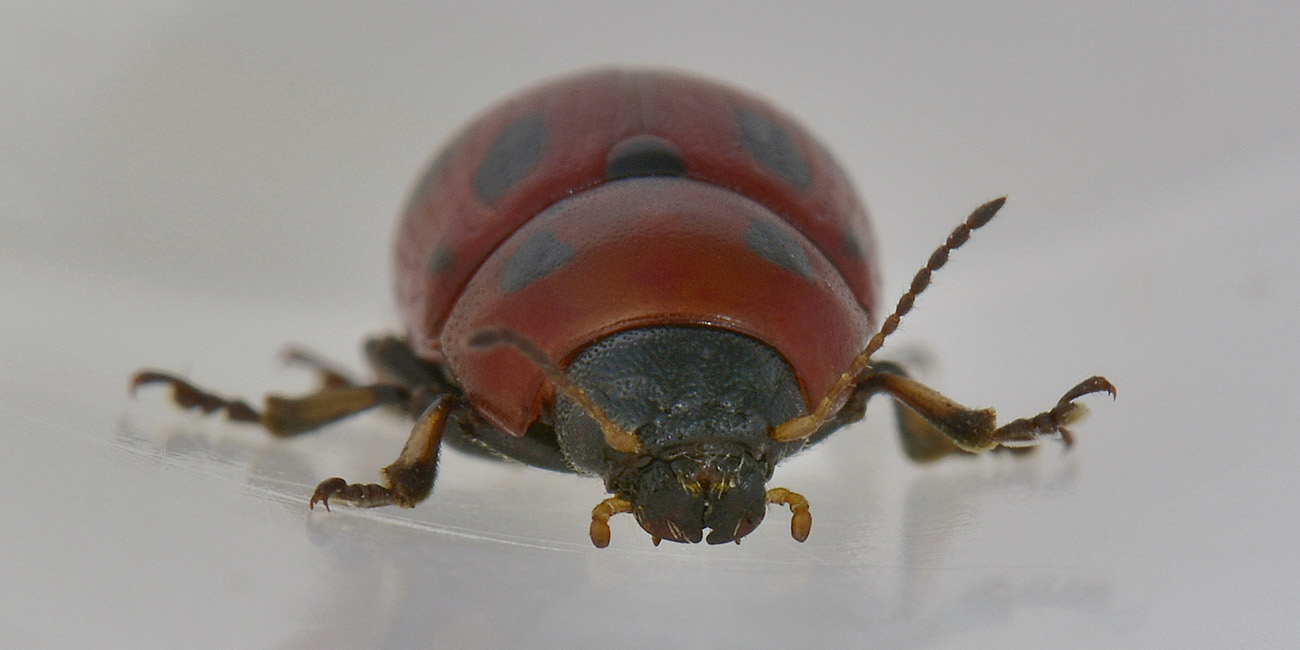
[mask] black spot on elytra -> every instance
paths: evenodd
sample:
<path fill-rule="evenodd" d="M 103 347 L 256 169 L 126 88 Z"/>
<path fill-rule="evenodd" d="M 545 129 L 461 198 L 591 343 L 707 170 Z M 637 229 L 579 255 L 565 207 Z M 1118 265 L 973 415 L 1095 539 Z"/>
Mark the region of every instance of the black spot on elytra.
<path fill-rule="evenodd" d="M 845 232 L 842 236 L 842 244 L 845 251 L 851 256 L 858 259 L 862 259 L 866 256 L 861 243 L 852 233 Z"/>
<path fill-rule="evenodd" d="M 408 197 L 404 212 L 407 213 L 417 208 L 440 177 L 443 171 L 459 146 L 464 134 L 462 134 L 449 144 L 429 163 L 412 190 Z"/>
<path fill-rule="evenodd" d="M 572 247 L 557 239 L 550 231 L 540 231 L 530 236 L 511 256 L 507 262 L 499 284 L 503 293 L 513 293 L 552 273 L 574 259 L 575 253 Z"/>
<path fill-rule="evenodd" d="M 454 261 L 454 253 L 450 247 L 445 245 L 437 247 L 430 256 L 427 266 L 430 273 L 437 275 L 449 269 Z"/>
<path fill-rule="evenodd" d="M 474 191 L 483 202 L 490 203 L 499 198 L 524 177 L 541 158 L 546 145 L 547 135 L 542 113 L 534 112 L 521 117 L 504 129 L 490 147 L 472 179 Z"/>
<path fill-rule="evenodd" d="M 772 262 L 807 279 L 813 279 L 812 265 L 802 246 L 786 231 L 767 221 L 755 219 L 745 234 L 746 245 L 751 251 Z"/>
<path fill-rule="evenodd" d="M 742 108 L 737 111 L 737 121 L 740 129 L 743 146 L 754 156 L 761 165 L 795 187 L 806 190 L 812 186 L 812 178 L 809 166 L 791 135 L 782 127 L 756 111 Z"/>
<path fill-rule="evenodd" d="M 626 138 L 613 146 L 606 159 L 605 173 L 608 180 L 634 177 L 655 176 L 680 176 L 686 173 L 686 164 L 680 153 L 672 143 L 657 136 L 644 134 Z"/>

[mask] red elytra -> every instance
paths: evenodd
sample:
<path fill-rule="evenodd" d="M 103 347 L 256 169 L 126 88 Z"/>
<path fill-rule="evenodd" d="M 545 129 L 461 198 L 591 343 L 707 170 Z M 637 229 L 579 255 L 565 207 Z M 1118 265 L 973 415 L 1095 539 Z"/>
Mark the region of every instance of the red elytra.
<path fill-rule="evenodd" d="M 598 547 L 609 543 L 609 517 L 631 512 L 652 538 L 688 542 L 737 542 L 760 523 L 769 503 L 791 507 L 791 533 L 802 542 L 811 526 L 808 502 L 794 491 L 765 487 L 779 461 L 862 417 L 869 396 L 883 392 L 905 406 L 898 419 L 905 450 L 916 461 L 953 453 L 1032 445 L 1049 436 L 1072 442 L 1067 427 L 1085 412 L 1075 398 L 1115 388 L 1100 376 L 1080 382 L 1047 411 L 998 427 L 992 409 L 971 410 L 908 378 L 899 366 L 872 357 L 951 253 L 997 213 L 1001 199 L 979 207 L 932 256 L 879 330 L 874 323 L 879 281 L 867 216 L 837 163 L 802 127 L 761 99 L 710 81 L 670 72 L 605 70 L 558 79 L 516 96 L 479 117 L 432 163 L 409 202 L 397 232 L 394 262 L 397 300 L 405 336 L 372 338 L 366 352 L 382 382 L 363 386 L 307 354 L 292 355 L 321 371 L 324 389 L 299 399 L 269 396 L 262 410 L 206 392 L 167 372 L 141 371 L 132 383 L 169 382 L 178 404 L 261 424 L 276 434 L 299 433 L 383 403 L 406 409 L 416 421 L 410 440 L 381 483 L 361 484 L 334 478 L 320 483 L 310 502 L 414 506 L 432 490 L 440 444 L 553 469 L 599 475 L 613 495 L 593 509 L 590 536 Z"/>
<path fill-rule="evenodd" d="M 477 119 L 434 164 L 402 220 L 395 246 L 397 300 L 411 345 L 422 358 L 447 362 L 473 401 L 499 426 L 520 436 L 539 415 L 546 400 L 541 372 L 507 350 L 469 350 L 468 335 L 488 325 L 506 326 L 530 338 L 553 359 L 565 360 L 601 336 L 630 326 L 678 323 L 719 324 L 763 340 L 787 356 L 810 399 L 823 396 L 869 338 L 879 288 L 867 215 L 839 167 L 805 129 L 763 101 L 714 83 L 672 73 L 601 71 L 546 84 L 506 102 Z M 562 228 L 573 259 L 550 274 L 509 295 L 500 290 L 499 274 L 530 236 L 549 228 Z M 611 152 L 649 135 L 683 166 L 675 182 L 658 175 L 610 180 Z M 813 273 L 805 278 L 755 253 L 744 238 L 752 219 L 764 220 L 807 257 Z M 489 151 L 527 148 L 529 139 L 540 142 L 536 156 L 489 202 L 473 181 L 492 162 Z M 533 134 L 500 146 L 530 120 Z M 753 286 L 763 286 L 762 299 L 754 299 Z"/>

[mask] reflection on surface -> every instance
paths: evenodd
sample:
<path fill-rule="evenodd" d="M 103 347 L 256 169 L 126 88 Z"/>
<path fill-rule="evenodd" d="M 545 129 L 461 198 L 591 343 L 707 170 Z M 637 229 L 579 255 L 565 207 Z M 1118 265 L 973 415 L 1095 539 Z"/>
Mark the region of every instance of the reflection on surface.
<path fill-rule="evenodd" d="M 1130 618 L 1112 604 L 1110 576 L 1090 569 L 1021 565 L 1017 546 L 1032 542 L 1034 531 L 994 530 L 990 513 L 1038 503 L 1037 495 L 1069 491 L 1076 469 L 1054 457 L 963 459 L 919 469 L 884 454 L 891 446 L 848 439 L 809 451 L 786 477 L 814 497 L 814 536 L 804 545 L 789 540 L 782 526 L 760 531 L 739 546 L 705 547 L 666 545 L 656 548 L 632 530 L 614 532 L 620 542 L 605 550 L 592 549 L 585 537 L 586 507 L 602 489 L 598 481 L 446 454 L 434 497 L 418 508 L 307 512 L 306 499 L 316 481 L 334 468 L 356 466 L 341 453 L 351 446 L 379 464 L 401 444 L 401 427 L 379 417 L 288 442 L 261 437 L 252 428 L 197 422 L 156 426 L 145 434 L 133 417 L 153 405 L 137 407 L 120 428 L 119 445 L 134 454 L 149 453 L 187 470 L 194 481 L 226 480 L 246 486 L 249 495 L 280 504 L 284 519 L 304 522 L 298 539 L 267 538 L 266 543 L 289 543 L 310 554 L 321 584 L 297 594 L 298 630 L 284 648 L 427 646 L 437 648 L 588 647 L 627 637 L 644 644 L 716 639 L 735 645 L 834 643 L 850 647 L 868 637 L 898 647 L 922 647 L 971 634 L 992 623 L 1042 616 L 1074 626 L 1105 627 Z M 252 538 L 265 533 L 255 526 L 231 533 Z"/>

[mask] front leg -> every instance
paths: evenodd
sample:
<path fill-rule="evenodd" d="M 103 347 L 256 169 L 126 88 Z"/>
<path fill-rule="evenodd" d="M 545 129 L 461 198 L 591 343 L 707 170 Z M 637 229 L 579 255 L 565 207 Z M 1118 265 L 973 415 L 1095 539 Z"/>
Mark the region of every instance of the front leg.
<path fill-rule="evenodd" d="M 341 501 L 360 507 L 374 507 L 390 505 L 412 508 L 429 496 L 435 481 L 439 449 L 449 418 L 461 407 L 459 398 L 450 394 L 442 394 L 433 399 L 418 419 L 398 459 L 382 470 L 385 476 L 385 484 L 364 484 L 350 483 L 339 477 L 327 479 L 318 485 L 309 503 L 312 510 L 319 501 L 328 511 L 330 499 Z"/>

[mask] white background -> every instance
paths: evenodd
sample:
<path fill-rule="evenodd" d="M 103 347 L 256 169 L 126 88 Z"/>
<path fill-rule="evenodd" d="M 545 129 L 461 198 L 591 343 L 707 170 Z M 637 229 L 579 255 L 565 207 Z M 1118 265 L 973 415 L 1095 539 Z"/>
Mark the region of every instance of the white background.
<path fill-rule="evenodd" d="M 1291 3 L 910 3 L 907 9 L 869 9 L 853 3 L 547 2 L 530 7 L 322 8 L 319 2 L 223 2 L 5 3 L 0 19 L 0 482 L 0 646 L 17 648 L 706 647 L 1293 647 L 1299 642 L 1300 457 L 1295 416 L 1300 224 L 1300 14 Z M 306 499 L 317 480 L 336 475 L 368 481 L 399 452 L 408 426 L 380 413 L 292 441 L 170 409 L 162 390 L 126 396 L 127 375 L 142 364 L 172 369 L 234 394 L 307 390 L 311 378 L 274 360 L 282 343 L 300 342 L 358 368 L 360 338 L 394 326 L 386 265 L 393 218 L 428 155 L 478 109 L 547 75 L 608 63 L 682 67 L 755 90 L 803 119 L 840 158 L 873 212 L 890 302 L 933 248 L 978 203 L 1007 192 L 1009 205 L 941 274 L 886 351 L 932 357 L 924 379 L 957 399 L 1013 417 L 1045 408 L 1078 379 L 1102 372 L 1119 386 L 1119 400 L 1097 398 L 1072 453 L 1051 444 L 1030 459 L 991 457 L 915 467 L 902 457 L 883 403 L 861 423 L 779 469 L 775 481 L 809 497 L 816 523 L 806 544 L 790 540 L 782 511 L 739 546 L 653 546 L 628 517 L 615 521 L 612 547 L 596 551 L 585 538 L 590 508 L 604 495 L 599 481 L 445 455 L 435 496 L 415 510 L 308 512 Z"/>

